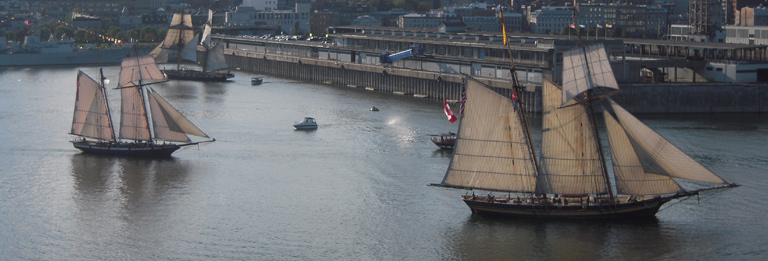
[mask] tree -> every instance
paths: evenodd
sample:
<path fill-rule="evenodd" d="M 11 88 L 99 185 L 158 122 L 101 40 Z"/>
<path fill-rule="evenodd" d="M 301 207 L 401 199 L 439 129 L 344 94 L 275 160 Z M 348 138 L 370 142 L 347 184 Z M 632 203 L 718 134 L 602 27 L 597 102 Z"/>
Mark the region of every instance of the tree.
<path fill-rule="evenodd" d="M 70 27 L 64 24 L 60 24 L 56 26 L 55 31 L 55 37 L 60 38 L 63 36 L 67 38 L 73 38 L 74 36 L 74 30 Z"/>
<path fill-rule="evenodd" d="M 148 42 L 156 42 L 158 38 L 157 29 L 153 27 L 149 26 L 148 26 L 141 29 L 140 36 L 141 41 Z"/>
<path fill-rule="evenodd" d="M 76 42 L 85 42 L 86 40 L 86 36 L 87 32 L 84 30 L 78 30 L 74 32 L 74 38 Z"/>
<path fill-rule="evenodd" d="M 129 30 L 125 32 L 125 34 L 127 39 L 123 39 L 123 40 L 128 41 L 132 39 L 134 40 L 138 40 L 139 38 L 139 32 L 138 32 L 135 30 Z"/>
<path fill-rule="evenodd" d="M 47 41 L 52 33 L 51 29 L 50 29 L 46 27 L 41 27 L 39 30 L 39 36 L 42 42 L 43 41 Z"/>
<path fill-rule="evenodd" d="M 29 30 L 28 28 L 24 28 L 24 29 L 15 32 L 14 37 L 14 41 L 19 42 L 23 42 L 25 37 L 29 34 Z"/>
<path fill-rule="evenodd" d="M 112 37 L 116 37 L 120 32 L 121 34 L 122 30 L 119 26 L 113 25 L 112 26 L 111 25 L 107 31 L 106 35 Z"/>

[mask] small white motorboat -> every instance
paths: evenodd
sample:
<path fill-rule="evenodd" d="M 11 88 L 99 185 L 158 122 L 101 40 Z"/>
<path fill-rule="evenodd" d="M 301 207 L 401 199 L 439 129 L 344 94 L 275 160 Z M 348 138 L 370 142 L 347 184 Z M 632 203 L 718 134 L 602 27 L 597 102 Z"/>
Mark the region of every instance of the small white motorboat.
<path fill-rule="evenodd" d="M 292 126 L 297 130 L 313 130 L 318 128 L 317 124 L 315 119 L 311 117 L 305 117 L 303 121 L 298 122 Z"/>
<path fill-rule="evenodd" d="M 253 77 L 251 80 L 251 84 L 254 85 L 258 85 L 262 84 L 263 80 L 262 77 Z"/>

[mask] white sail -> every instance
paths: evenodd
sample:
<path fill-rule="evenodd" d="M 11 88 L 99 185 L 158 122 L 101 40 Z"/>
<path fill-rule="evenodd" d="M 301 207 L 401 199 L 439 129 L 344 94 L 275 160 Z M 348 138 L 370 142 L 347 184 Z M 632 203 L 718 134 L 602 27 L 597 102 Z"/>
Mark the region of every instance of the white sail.
<path fill-rule="evenodd" d="M 589 90 L 598 88 L 619 89 L 602 43 L 583 47 L 577 47 L 563 53 L 563 88 L 561 105 L 565 105 L 568 101 Z"/>
<path fill-rule="evenodd" d="M 497 93 L 481 83 L 468 77 L 466 84 L 466 94 L 467 98 L 463 116 L 461 120 L 451 163 L 441 185 L 457 187 L 516 192 L 533 192 L 536 185 L 535 177 L 536 172 L 519 114 L 515 111 L 513 102 L 508 98 Z"/>
<path fill-rule="evenodd" d="M 643 165 L 644 170 L 648 172 L 679 178 L 697 181 L 719 184 L 726 184 L 723 180 L 687 155 L 668 141 L 638 120 L 628 112 L 609 98 L 610 103 L 622 126 L 626 131 L 630 140 L 636 143 L 635 150 L 640 152 L 638 155 L 640 161 Z"/>
<path fill-rule="evenodd" d="M 182 142 L 189 142 L 190 140 L 186 134 L 209 138 L 204 132 L 197 127 L 179 112 L 155 91 L 151 88 L 149 88 L 149 101 L 155 139 Z"/>
<path fill-rule="evenodd" d="M 208 48 L 210 48 L 211 40 L 211 26 L 207 24 L 204 27 L 202 37 L 200 44 L 205 47 Z"/>
<path fill-rule="evenodd" d="M 657 195 L 675 193 L 682 190 L 678 184 L 670 177 L 666 175 L 657 173 L 650 173 L 646 171 L 635 149 L 635 144 L 639 143 L 630 139 L 622 126 L 617 121 L 617 120 L 604 109 L 604 116 L 610 145 L 610 149 L 612 158 L 617 190 L 617 194 L 634 195 Z"/>
<path fill-rule="evenodd" d="M 121 85 L 121 100 L 122 104 L 121 109 L 120 132 L 119 137 L 122 139 L 128 139 L 150 141 L 151 139 L 143 96 L 141 92 L 141 88 L 130 82 L 124 85 Z"/>
<path fill-rule="evenodd" d="M 174 14 L 173 18 L 167 33 L 166 37 L 162 43 L 163 44 L 163 48 L 174 49 L 178 50 L 179 49 L 194 39 L 194 32 L 193 34 L 191 15 L 189 14 Z"/>
<path fill-rule="evenodd" d="M 104 88 L 94 80 L 83 72 L 79 70 L 77 80 L 77 88 L 76 99 L 72 124 L 71 134 L 87 137 L 105 140 L 115 140 L 114 131 L 110 120 L 109 109 L 106 103 Z"/>
<path fill-rule="evenodd" d="M 208 15 L 208 19 L 205 25 L 204 25 L 202 37 L 200 44 L 204 46 L 207 49 L 209 49 L 211 40 L 210 38 L 212 21 L 213 11 L 209 9 Z"/>
<path fill-rule="evenodd" d="M 189 61 L 193 62 L 197 62 L 197 42 L 195 41 L 190 41 L 190 42 L 186 44 L 182 50 L 182 58 Z M 195 40 L 198 36 L 200 35 L 195 35 Z"/>
<path fill-rule="evenodd" d="M 545 78 L 543 86 L 542 111 L 543 117 L 542 150 L 541 155 L 542 171 L 538 178 L 537 193 L 577 194 L 598 193 L 603 193 L 607 190 L 605 178 L 603 174 L 592 125 L 589 120 L 589 111 L 584 104 L 576 104 L 576 101 L 570 100 L 564 107 L 560 107 L 561 88 Z"/>
<path fill-rule="evenodd" d="M 122 87 L 137 82 L 147 80 L 164 80 L 164 75 L 157 66 L 154 59 L 150 56 L 141 56 L 139 57 L 132 57 L 123 59 L 121 67 L 118 86 Z"/>
<path fill-rule="evenodd" d="M 229 67 L 225 60 L 224 51 L 224 43 L 218 43 L 211 49 L 207 52 L 206 57 L 207 55 L 206 62 L 204 68 L 205 71 L 213 71 L 221 69 L 228 68 Z"/>

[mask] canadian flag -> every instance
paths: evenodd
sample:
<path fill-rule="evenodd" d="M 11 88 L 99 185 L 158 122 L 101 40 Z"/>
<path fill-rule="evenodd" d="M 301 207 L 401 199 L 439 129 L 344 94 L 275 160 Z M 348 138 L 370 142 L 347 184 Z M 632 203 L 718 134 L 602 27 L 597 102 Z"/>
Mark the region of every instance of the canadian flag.
<path fill-rule="evenodd" d="M 457 117 L 455 116 L 447 103 L 447 100 L 444 99 L 444 107 L 445 113 L 448 119 L 451 123 L 454 123 L 457 119 Z"/>

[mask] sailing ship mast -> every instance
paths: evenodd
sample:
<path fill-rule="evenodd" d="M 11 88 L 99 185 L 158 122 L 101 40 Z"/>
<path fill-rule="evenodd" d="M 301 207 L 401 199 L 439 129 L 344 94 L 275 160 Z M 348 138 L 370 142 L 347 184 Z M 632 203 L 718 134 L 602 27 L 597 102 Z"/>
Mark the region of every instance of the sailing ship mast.
<path fill-rule="evenodd" d="M 175 13 L 172 18 L 170 26 L 164 40 L 149 54 L 161 63 L 167 62 L 169 50 L 171 50 L 177 56 L 177 70 L 180 69 L 182 58 L 195 61 L 196 44 L 193 40 L 197 37 L 193 31 L 191 15 L 182 11 L 181 13 Z"/>
<path fill-rule="evenodd" d="M 76 101 L 73 116 L 72 126 L 70 134 L 85 137 L 93 138 L 113 143 L 118 142 L 114 131 L 112 119 L 104 82 L 103 68 L 99 68 L 99 82 L 95 81 L 82 71 L 78 72 Z M 100 65 L 101 63 L 100 54 L 97 47 L 97 53 Z"/>
<path fill-rule="evenodd" d="M 517 108 L 516 111 L 518 114 L 525 131 L 526 138 L 528 142 L 528 146 L 535 169 L 537 174 L 539 171 L 539 165 L 534 148 L 535 148 L 528 125 L 527 117 L 526 117 L 523 104 L 518 96 L 518 94 L 522 91 L 516 71 L 516 66 L 511 48 L 508 43 L 506 28 L 503 18 L 503 10 L 499 7 L 499 17 L 502 25 L 503 37 L 503 43 L 507 48 L 510 61 L 510 73 L 512 80 L 513 99 L 518 101 L 514 104 Z"/>
<path fill-rule="evenodd" d="M 563 84 L 561 88 L 549 79 L 544 79 L 542 90 L 542 136 L 540 161 L 536 160 L 522 106 L 514 100 L 504 96 L 472 77 L 465 77 L 466 101 L 456 137 L 456 143 L 450 164 L 441 183 L 436 186 L 524 194 L 524 198 L 503 197 L 467 195 L 461 197 L 474 213 L 484 213 L 522 217 L 579 218 L 617 218 L 654 216 L 663 204 L 673 199 L 695 195 L 700 191 L 739 186 L 725 181 L 698 163 L 651 129 L 646 126 L 608 97 L 619 92 L 603 43 L 584 46 L 579 41 L 579 46 L 563 53 Z M 594 102 L 604 99 L 609 100 L 614 117 L 607 109 L 603 109 L 613 162 L 613 176 L 609 172 L 594 117 Z M 676 179 L 707 183 L 709 187 L 690 190 L 684 189 Z M 519 87 L 514 70 L 514 62 L 511 62 L 514 91 Z M 556 195 L 552 199 L 546 198 L 547 194 Z"/>
<path fill-rule="evenodd" d="M 117 142 L 117 138 L 114 132 L 113 121 L 111 115 L 111 113 L 108 99 L 107 98 L 105 93 L 103 96 L 105 105 L 107 110 L 108 126 L 109 124 L 112 138 L 111 142 Z M 106 89 L 105 86 L 106 86 L 105 82 L 106 78 L 104 75 L 103 71 L 103 67 L 101 65 L 101 58 L 99 50 L 98 44 L 94 45 L 96 46 L 98 62 L 100 66 L 99 70 L 100 78 L 100 88 L 104 94 L 105 92 Z"/>

